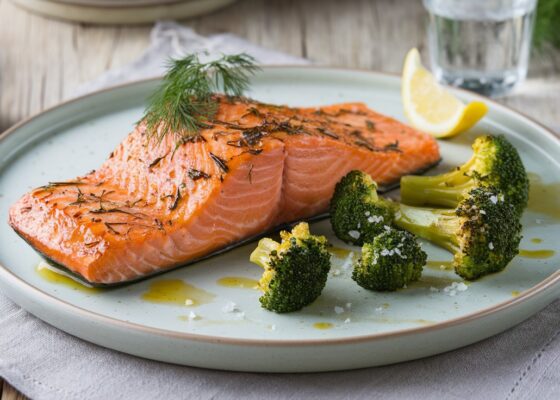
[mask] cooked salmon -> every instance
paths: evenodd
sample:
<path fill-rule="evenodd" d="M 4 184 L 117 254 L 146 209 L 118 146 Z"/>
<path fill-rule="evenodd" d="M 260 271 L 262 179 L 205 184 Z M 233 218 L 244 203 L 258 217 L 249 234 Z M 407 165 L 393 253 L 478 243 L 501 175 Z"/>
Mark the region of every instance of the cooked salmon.
<path fill-rule="evenodd" d="M 218 96 L 219 106 L 216 116 L 195 138 L 177 144 L 171 134 L 158 143 L 150 140 L 142 123 L 119 145 L 99 169 L 70 181 L 51 183 L 24 195 L 10 210 L 9 223 L 31 246 L 51 260 L 93 284 L 114 284 L 138 279 L 188 262 L 283 223 L 308 218 L 326 211 L 335 185 L 342 176 L 354 169 L 366 171 L 381 185 L 395 184 L 402 175 L 424 170 L 438 162 L 440 157 L 437 143 L 432 137 L 369 109 L 362 103 L 350 103 L 317 108 L 292 108 L 261 103 L 242 98 L 232 99 Z"/>

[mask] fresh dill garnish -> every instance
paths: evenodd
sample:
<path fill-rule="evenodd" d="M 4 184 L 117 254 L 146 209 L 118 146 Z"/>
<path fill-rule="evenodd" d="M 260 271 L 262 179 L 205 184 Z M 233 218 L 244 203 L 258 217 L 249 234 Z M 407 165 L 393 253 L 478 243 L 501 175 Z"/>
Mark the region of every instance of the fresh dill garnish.
<path fill-rule="evenodd" d="M 153 95 L 142 119 L 146 122 L 146 131 L 149 138 L 154 138 L 159 142 L 168 134 L 174 135 L 177 143 L 182 143 L 198 134 L 199 130 L 207 126 L 217 111 L 218 104 L 214 93 L 221 92 L 229 96 L 241 96 L 249 85 L 249 77 L 259 69 L 254 58 L 246 54 L 224 55 L 217 60 L 204 63 L 200 61 L 198 54 L 192 54 L 180 59 L 170 61 L 167 72 L 160 87 Z"/>

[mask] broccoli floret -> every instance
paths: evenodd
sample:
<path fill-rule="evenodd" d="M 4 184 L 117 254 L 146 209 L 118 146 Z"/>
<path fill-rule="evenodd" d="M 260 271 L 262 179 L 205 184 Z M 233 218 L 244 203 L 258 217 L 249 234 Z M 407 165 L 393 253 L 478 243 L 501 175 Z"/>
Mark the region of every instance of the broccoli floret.
<path fill-rule="evenodd" d="M 325 237 L 310 234 L 308 223 L 302 222 L 293 228 L 291 232 L 281 231 L 281 244 L 269 238 L 262 238 L 250 257 L 250 261 L 264 268 L 265 270 L 259 282 L 259 287 L 264 293 L 259 299 L 263 308 L 279 313 L 283 313 L 297 311 L 313 302 L 321 293 L 326 283 L 330 266 L 330 255 L 327 249 L 327 241 Z"/>
<path fill-rule="evenodd" d="M 389 225 L 393 217 L 392 203 L 377 196 L 377 185 L 368 174 L 356 170 L 350 172 L 337 183 L 330 205 L 331 224 L 334 232 L 338 238 L 348 243 L 359 245 L 372 241 L 377 235 L 383 232 L 384 226 Z"/>
<path fill-rule="evenodd" d="M 363 245 L 361 258 L 354 266 L 352 277 L 361 287 L 371 290 L 384 291 L 394 291 L 420 278 L 427 256 L 418 243 L 416 237 L 408 232 L 397 229 L 391 228 Z"/>
<path fill-rule="evenodd" d="M 404 204 L 414 205 L 456 207 L 473 188 L 484 186 L 494 186 L 506 196 L 506 201 L 513 204 L 519 217 L 528 204 L 529 181 L 522 161 L 515 147 L 502 136 L 487 136 L 477 137 L 473 145 L 474 154 L 468 162 L 452 171 L 438 176 L 406 176 L 401 179 L 401 199 Z"/>
<path fill-rule="evenodd" d="M 395 214 L 395 221 L 396 225 L 451 251 L 454 255 L 454 265 L 456 273 L 466 279 L 473 280 L 485 275 L 503 270 L 507 265 L 518 253 L 518 249 L 521 238 L 521 226 L 514 207 L 499 190 L 492 186 L 475 188 L 468 192 L 455 209 L 421 208 L 401 204 Z"/>

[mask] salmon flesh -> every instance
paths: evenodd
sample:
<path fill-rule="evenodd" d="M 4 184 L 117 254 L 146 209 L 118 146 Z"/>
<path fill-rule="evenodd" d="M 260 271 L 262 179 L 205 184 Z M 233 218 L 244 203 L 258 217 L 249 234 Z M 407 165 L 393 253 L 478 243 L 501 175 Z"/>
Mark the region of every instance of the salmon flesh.
<path fill-rule="evenodd" d="M 233 99 L 218 96 L 219 107 L 215 118 L 202 129 L 199 135 L 178 145 L 172 133 L 158 143 L 148 137 L 145 124 L 141 123 L 111 154 L 99 169 L 71 181 L 51 183 L 27 193 L 10 209 L 9 222 L 13 229 L 41 254 L 92 284 L 117 284 L 135 280 L 179 266 L 287 222 L 305 219 L 326 212 L 336 183 L 348 172 L 355 169 L 367 171 L 379 185 L 393 185 L 403 175 L 425 170 L 440 160 L 438 144 L 432 137 L 369 109 L 363 103 L 349 103 L 316 108 L 295 108 L 265 104 L 242 98 Z"/>

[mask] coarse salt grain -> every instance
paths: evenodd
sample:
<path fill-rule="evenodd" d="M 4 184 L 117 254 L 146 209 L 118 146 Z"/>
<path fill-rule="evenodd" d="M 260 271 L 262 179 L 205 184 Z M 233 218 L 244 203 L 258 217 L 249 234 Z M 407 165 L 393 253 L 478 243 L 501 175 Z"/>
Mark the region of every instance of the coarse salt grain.
<path fill-rule="evenodd" d="M 238 311 L 239 311 L 239 309 L 236 303 L 229 301 L 231 302 L 226 303 L 222 309 L 222 312 L 225 313 L 232 313 Z"/>
<path fill-rule="evenodd" d="M 354 239 L 358 240 L 360 236 L 360 232 L 356 231 L 357 230 L 352 230 L 348 232 L 348 235 Z"/>

